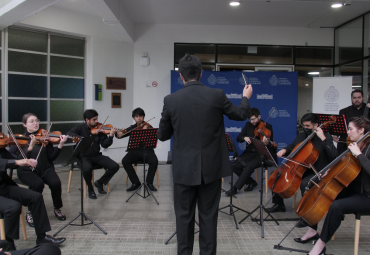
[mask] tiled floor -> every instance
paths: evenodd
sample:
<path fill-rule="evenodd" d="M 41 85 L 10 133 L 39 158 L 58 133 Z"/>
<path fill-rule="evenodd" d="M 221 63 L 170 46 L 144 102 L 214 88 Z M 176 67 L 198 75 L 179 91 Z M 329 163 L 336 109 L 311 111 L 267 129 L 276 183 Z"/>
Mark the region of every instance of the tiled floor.
<path fill-rule="evenodd" d="M 57 237 L 66 237 L 67 241 L 61 246 L 62 254 L 100 254 L 176 254 L 176 236 L 172 239 L 168 245 L 163 244 L 175 230 L 175 219 L 173 207 L 173 194 L 171 166 L 167 165 L 159 165 L 160 186 L 155 194 L 160 204 L 158 206 L 151 197 L 144 199 L 136 195 L 126 204 L 127 198 L 133 193 L 124 191 L 130 184 L 125 184 L 126 174 L 123 168 L 114 176 L 110 183 L 111 193 L 106 195 L 97 194 L 98 200 L 84 199 L 84 211 L 109 234 L 105 235 L 92 225 L 82 227 L 74 226 L 69 226 L 60 233 Z M 261 227 L 248 218 L 237 231 L 231 216 L 220 213 L 218 223 L 218 254 L 300 254 L 295 252 L 274 250 L 274 245 L 278 244 L 294 225 L 294 222 L 282 221 L 277 225 L 273 222 L 266 222 L 264 230 L 265 237 L 261 239 Z M 64 206 L 62 210 L 67 216 L 67 222 L 60 222 L 55 218 L 49 189 L 45 186 L 44 197 L 52 228 L 49 234 L 53 234 L 70 220 L 77 216 L 80 210 L 80 171 L 75 171 L 72 180 L 71 192 L 67 194 L 67 184 L 69 172 L 67 168 L 56 168 L 63 183 L 63 198 Z M 353 254 L 354 232 L 354 215 L 348 215 L 336 235 L 336 240 L 328 243 L 327 252 L 333 254 Z M 234 200 L 234 204 L 248 211 L 253 210 L 259 203 L 259 186 L 252 192 L 240 192 Z M 370 217 L 363 217 L 361 223 L 360 246 L 360 254 L 370 254 Z M 301 237 L 306 229 L 295 229 L 291 234 L 281 245 L 309 251 L 313 244 L 300 245 L 294 242 L 292 238 Z M 34 246 L 36 237 L 33 229 L 27 226 L 28 241 L 20 240 L 16 241 L 18 249 Z M 291 207 L 293 198 L 286 200 L 287 212 L 273 214 L 278 218 L 290 218 L 297 217 Z M 198 240 L 198 234 L 195 234 L 194 254 L 199 254 Z M 221 199 L 220 206 L 226 206 L 230 200 L 223 194 Z M 241 220 L 245 215 L 241 212 L 236 212 L 237 220 Z M 98 178 L 102 175 L 102 170 L 97 170 L 94 177 Z M 270 198 L 271 194 L 262 193 L 264 201 Z M 224 188 L 229 189 L 229 179 L 225 179 Z M 142 179 L 142 168 L 138 167 L 138 177 Z M 76 223 L 81 223 L 80 217 Z M 322 225 L 322 221 L 318 229 L 320 230 Z"/>

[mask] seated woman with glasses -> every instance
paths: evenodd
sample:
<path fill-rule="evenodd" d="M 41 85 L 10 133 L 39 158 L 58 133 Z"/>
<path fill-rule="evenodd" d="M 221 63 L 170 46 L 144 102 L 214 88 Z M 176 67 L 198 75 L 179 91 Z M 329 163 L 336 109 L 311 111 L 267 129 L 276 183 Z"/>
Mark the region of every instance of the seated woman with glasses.
<path fill-rule="evenodd" d="M 61 182 L 55 170 L 53 162 L 58 156 L 62 148 L 68 137 L 63 134 L 57 147 L 53 147 L 53 143 L 48 143 L 47 145 L 37 144 L 35 136 L 39 130 L 39 120 L 35 114 L 27 113 L 22 118 L 23 125 L 26 129 L 25 136 L 31 138 L 29 145 L 22 148 L 28 158 L 37 159 L 38 162 L 36 167 L 33 171 L 28 167 L 21 167 L 17 169 L 18 177 L 23 184 L 28 185 L 31 190 L 42 193 L 45 184 L 49 186 L 54 206 L 54 213 L 57 218 L 62 221 L 66 220 L 65 215 L 60 211 L 63 206 L 61 195 L 62 195 Z M 32 227 L 34 226 L 32 214 L 28 210 L 26 217 L 27 223 Z M 21 155 L 16 146 L 11 146 L 9 150 L 12 154 Z M 42 145 L 44 148 L 40 149 Z"/>

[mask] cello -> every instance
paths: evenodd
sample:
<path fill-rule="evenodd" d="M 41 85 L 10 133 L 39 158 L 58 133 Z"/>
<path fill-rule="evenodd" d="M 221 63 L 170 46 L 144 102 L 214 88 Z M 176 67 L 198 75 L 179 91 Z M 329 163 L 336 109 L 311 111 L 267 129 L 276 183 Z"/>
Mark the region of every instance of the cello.
<path fill-rule="evenodd" d="M 286 159 L 288 162 L 283 162 L 282 165 L 271 174 L 268 181 L 268 185 L 271 190 L 278 195 L 283 198 L 288 198 L 292 196 L 296 193 L 299 188 L 302 181 L 302 177 L 307 168 L 313 168 L 313 166 L 319 157 L 319 153 L 317 149 L 311 141 L 316 132 L 312 132 L 304 141 L 295 146 L 291 153 Z M 329 121 L 323 123 L 318 127 L 323 128 L 330 124 L 336 123 L 336 116 L 331 116 Z"/>
<path fill-rule="evenodd" d="M 361 170 L 361 163 L 351 154 L 349 149 L 348 149 L 344 152 L 312 178 L 308 184 L 313 183 L 314 185 L 310 188 L 306 186 L 306 192 L 297 206 L 296 214 L 312 226 L 315 225 L 325 216 L 338 194 L 346 187 L 357 177 Z M 358 144 L 370 136 L 370 130 L 356 142 Z M 327 175 L 320 180 L 319 176 L 324 176 L 327 172 Z"/>

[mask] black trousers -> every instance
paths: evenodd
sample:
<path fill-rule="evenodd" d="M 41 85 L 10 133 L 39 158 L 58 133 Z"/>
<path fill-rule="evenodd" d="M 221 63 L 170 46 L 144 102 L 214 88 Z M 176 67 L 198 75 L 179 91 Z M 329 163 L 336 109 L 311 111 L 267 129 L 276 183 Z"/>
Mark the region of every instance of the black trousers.
<path fill-rule="evenodd" d="M 4 220 L 5 230 L 6 236 L 12 239 L 19 239 L 19 216 L 21 212 L 21 206 L 27 206 L 31 212 L 33 216 L 36 234 L 43 234 L 51 230 L 51 229 L 43 198 L 41 194 L 37 192 L 16 186 L 8 186 L 9 191 L 8 193 L 8 197 L 0 197 L 0 210 L 4 215 Z"/>
<path fill-rule="evenodd" d="M 51 191 L 52 201 L 53 199 L 54 208 L 59 209 L 63 207 L 62 197 L 61 199 L 62 193 L 61 182 L 59 177 L 54 168 L 50 168 L 43 171 L 41 175 L 35 172 L 37 171 L 32 171 L 28 168 L 18 168 L 17 173 L 19 178 L 21 182 L 27 185 L 30 189 L 39 193 L 43 193 L 44 186 L 46 183 Z"/>
<path fill-rule="evenodd" d="M 200 255 L 207 255 L 216 254 L 217 244 L 217 225 L 218 211 L 221 194 L 221 179 L 207 184 L 202 183 L 201 185 L 193 186 L 174 184 L 174 206 L 176 218 L 177 241 L 178 245 L 178 250 L 177 254 L 182 255 L 190 255 L 193 253 L 194 235 L 195 213 L 196 205 L 198 205 L 199 221 L 200 234 L 199 237 Z"/>
<path fill-rule="evenodd" d="M 127 173 L 130 180 L 132 184 L 136 184 L 141 182 L 140 181 L 132 165 L 138 162 L 139 161 L 143 161 L 143 153 L 142 149 L 137 151 L 130 151 L 124 156 L 122 160 L 122 164 Z M 158 164 L 158 159 L 156 155 L 153 150 L 145 150 L 145 163 L 149 164 L 148 175 L 147 173 L 146 182 L 152 184 L 153 184 L 154 177 L 157 170 Z"/>
<path fill-rule="evenodd" d="M 61 251 L 58 246 L 51 244 L 44 244 L 40 245 L 37 245 L 36 247 L 28 249 L 19 250 L 15 251 L 10 251 L 11 255 L 61 255 Z"/>
<path fill-rule="evenodd" d="M 242 160 L 246 163 L 246 165 L 243 169 L 243 165 L 237 160 L 233 162 L 232 167 L 233 172 L 239 177 L 237 181 L 235 182 L 234 187 L 236 187 L 239 191 L 245 184 L 249 184 L 252 180 L 251 176 L 255 169 L 261 166 L 261 157 L 256 153 L 252 152 L 243 152 L 240 156 Z"/>
<path fill-rule="evenodd" d="M 82 165 L 83 175 L 86 182 L 90 190 L 91 189 L 93 188 L 91 183 L 92 179 L 92 173 L 93 167 L 97 166 L 98 167 L 102 167 L 107 170 L 103 175 L 98 181 L 102 184 L 107 185 L 107 184 L 114 175 L 119 169 L 119 165 L 109 157 L 99 154 L 92 156 L 84 156 L 82 159 Z"/>
<path fill-rule="evenodd" d="M 320 235 L 320 239 L 324 242 L 327 243 L 331 238 L 340 226 L 345 217 L 345 214 L 370 213 L 370 198 L 365 194 L 357 194 L 351 193 L 348 189 L 344 189 L 338 196 L 336 200 L 332 203 L 326 216 L 322 230 Z"/>

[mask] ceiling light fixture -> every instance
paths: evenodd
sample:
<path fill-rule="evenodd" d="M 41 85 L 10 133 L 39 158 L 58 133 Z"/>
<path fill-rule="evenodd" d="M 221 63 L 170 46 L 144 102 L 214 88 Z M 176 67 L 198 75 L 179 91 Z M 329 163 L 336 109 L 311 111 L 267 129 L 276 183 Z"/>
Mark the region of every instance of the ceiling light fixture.
<path fill-rule="evenodd" d="M 312 75 L 319 75 L 321 73 L 319 72 L 310 72 L 307 74 Z"/>
<path fill-rule="evenodd" d="M 339 8 L 343 6 L 343 4 L 341 3 L 337 3 L 330 6 L 333 8 Z"/>
<path fill-rule="evenodd" d="M 240 2 L 236 1 L 232 1 L 231 3 L 230 1 L 230 6 L 239 6 L 240 4 Z"/>

